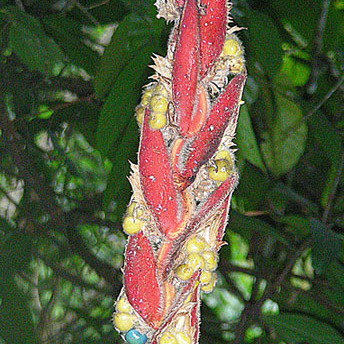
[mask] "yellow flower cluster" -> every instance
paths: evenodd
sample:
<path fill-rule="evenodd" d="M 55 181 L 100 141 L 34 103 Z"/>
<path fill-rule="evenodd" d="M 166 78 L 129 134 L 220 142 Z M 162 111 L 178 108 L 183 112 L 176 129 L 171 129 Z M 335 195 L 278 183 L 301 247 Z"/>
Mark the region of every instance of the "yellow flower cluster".
<path fill-rule="evenodd" d="M 158 84 L 156 87 L 147 87 L 144 92 L 142 98 L 140 105 L 136 108 L 136 115 L 137 121 L 140 126 L 142 125 L 145 108 L 147 108 L 151 111 L 149 118 L 149 125 L 151 129 L 156 130 L 162 129 L 166 125 L 167 121 L 166 115 L 168 108 L 167 90 L 163 86 Z"/>
<path fill-rule="evenodd" d="M 183 281 L 187 281 L 192 277 L 193 273 L 199 269 L 201 270 L 200 280 L 201 286 L 201 290 L 204 292 L 211 292 L 214 288 L 216 284 L 216 275 L 215 271 L 217 267 L 218 258 L 216 253 L 210 249 L 208 244 L 201 238 L 197 236 L 190 238 L 187 242 L 186 246 L 187 256 L 185 262 L 178 266 L 176 270 L 176 274 L 179 279 Z"/>

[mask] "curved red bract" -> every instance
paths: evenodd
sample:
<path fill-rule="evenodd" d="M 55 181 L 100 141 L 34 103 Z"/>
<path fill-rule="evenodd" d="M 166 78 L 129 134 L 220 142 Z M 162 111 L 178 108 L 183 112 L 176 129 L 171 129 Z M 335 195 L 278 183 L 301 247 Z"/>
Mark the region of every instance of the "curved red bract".
<path fill-rule="evenodd" d="M 173 101 L 177 122 L 181 135 L 187 136 L 189 126 L 194 108 L 196 93 L 198 79 L 199 61 L 199 17 L 196 0 L 187 0 L 183 12 L 179 27 L 179 34 L 177 40 L 174 56 L 172 75 L 172 87 Z"/>
<path fill-rule="evenodd" d="M 246 73 L 241 73 L 243 74 L 236 75 L 229 83 L 226 88 L 216 101 L 210 111 L 210 113 L 203 127 L 195 137 L 193 143 L 189 149 L 190 153 L 187 158 L 183 169 L 180 173 L 185 179 L 190 181 L 186 185 L 186 186 L 191 183 L 194 176 L 197 173 L 201 166 L 211 158 L 217 149 L 223 136 L 225 130 L 231 121 L 236 121 L 238 114 L 239 104 L 246 79 Z"/>
<path fill-rule="evenodd" d="M 200 15 L 200 62 L 200 76 L 203 77 L 214 64 L 221 52 L 224 44 L 226 34 L 227 12 L 227 0 L 215 0 L 217 1 L 210 0 L 206 1 L 202 0 L 200 3 L 201 8 L 203 8 L 204 15 Z"/>
<path fill-rule="evenodd" d="M 160 307 L 161 295 L 159 286 L 156 275 L 156 265 L 153 253 L 148 239 L 141 233 L 131 236 L 130 237 L 126 249 L 125 255 L 124 282 L 126 293 L 128 300 L 138 314 L 152 327 L 156 327 L 162 316 Z"/>
<path fill-rule="evenodd" d="M 162 233 L 166 234 L 171 231 L 176 227 L 178 221 L 177 216 L 178 211 L 177 196 L 177 192 L 174 185 L 170 162 L 167 150 L 160 130 L 154 130 L 150 128 L 148 123 L 149 111 L 146 110 L 142 131 L 141 144 L 139 154 L 139 167 L 141 187 L 147 204 L 156 219 Z"/>

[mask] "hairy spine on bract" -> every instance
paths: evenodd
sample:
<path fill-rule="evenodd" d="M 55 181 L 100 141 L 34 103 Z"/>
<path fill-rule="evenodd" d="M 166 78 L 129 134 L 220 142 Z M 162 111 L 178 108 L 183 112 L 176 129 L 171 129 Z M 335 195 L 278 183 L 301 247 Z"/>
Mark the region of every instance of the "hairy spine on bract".
<path fill-rule="evenodd" d="M 246 81 L 246 72 L 243 48 L 235 33 L 241 28 L 229 26 L 229 6 L 226 0 L 157 0 L 158 16 L 176 22 L 170 36 L 166 57 L 154 56 L 152 68 L 157 72 L 152 76 L 153 81 L 144 88 L 141 101 L 136 110 L 136 116 L 141 132 L 138 165 L 132 164 L 132 172 L 129 178 L 133 191 L 133 195 L 123 220 L 123 231 L 129 235 L 125 252 L 124 275 L 124 286 L 115 304 L 116 309 L 113 318 L 114 325 L 128 344 L 165 344 L 169 343 L 184 344 L 199 343 L 200 292 L 209 293 L 214 289 L 217 279 L 218 252 L 222 244 L 232 194 L 238 182 L 238 174 L 234 162 L 233 138 L 235 133 L 243 89 Z"/>

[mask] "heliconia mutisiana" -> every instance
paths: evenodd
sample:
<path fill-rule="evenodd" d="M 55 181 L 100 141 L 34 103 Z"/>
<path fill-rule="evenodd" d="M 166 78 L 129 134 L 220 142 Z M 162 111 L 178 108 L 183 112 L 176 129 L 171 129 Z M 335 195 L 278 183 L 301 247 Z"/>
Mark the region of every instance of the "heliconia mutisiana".
<path fill-rule="evenodd" d="M 123 220 L 123 231 L 129 235 L 125 252 L 124 275 L 124 286 L 115 304 L 114 325 L 128 344 L 195 344 L 199 340 L 200 298 L 201 292 L 209 293 L 214 289 L 217 279 L 215 270 L 218 262 L 218 252 L 223 243 L 222 238 L 224 234 L 232 194 L 238 182 L 238 173 L 235 167 L 233 143 L 246 75 L 245 61 L 241 42 L 235 34 L 241 28 L 228 26 L 230 7 L 225 0 L 156 0 L 158 16 L 176 22 L 169 39 L 167 57 L 153 56 L 155 74 L 151 77 L 153 81 L 144 88 L 141 101 L 136 110 L 136 117 L 141 130 L 140 144 L 137 165 L 132 164 L 132 172 L 129 178 L 133 189 L 133 195 Z"/>

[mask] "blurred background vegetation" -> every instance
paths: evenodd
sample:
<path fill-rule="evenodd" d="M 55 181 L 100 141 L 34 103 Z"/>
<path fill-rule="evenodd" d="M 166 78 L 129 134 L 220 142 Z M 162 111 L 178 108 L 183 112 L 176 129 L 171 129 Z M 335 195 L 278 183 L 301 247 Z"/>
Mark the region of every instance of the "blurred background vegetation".
<path fill-rule="evenodd" d="M 152 72 L 148 67 L 152 53 L 164 54 L 170 26 L 155 17 L 156 11 L 151 0 L 0 0 L 0 344 L 63 343 L 122 343 L 111 324 L 112 304 L 122 284 L 121 267 L 126 239 L 121 229 L 122 215 L 131 193 L 128 181 L 129 160 L 135 162 L 139 135 L 133 114 L 143 86 Z M 232 13 L 235 24 L 249 28 L 238 33 L 245 45 L 249 75 L 236 140 L 241 182 L 234 195 L 230 221 L 226 236 L 229 245 L 222 249 L 218 286 L 212 294 L 205 296 L 202 310 L 201 343 L 329 344 L 344 343 L 344 183 L 343 178 L 344 100 L 344 0 L 236 0 Z"/>

